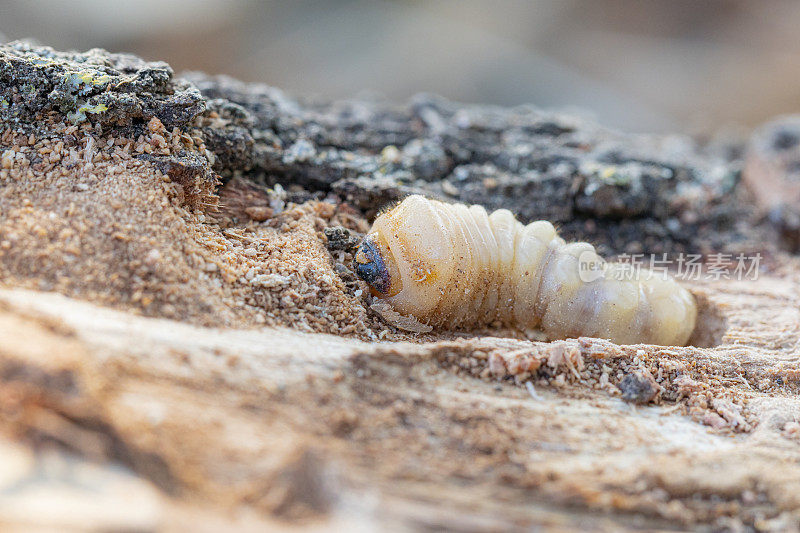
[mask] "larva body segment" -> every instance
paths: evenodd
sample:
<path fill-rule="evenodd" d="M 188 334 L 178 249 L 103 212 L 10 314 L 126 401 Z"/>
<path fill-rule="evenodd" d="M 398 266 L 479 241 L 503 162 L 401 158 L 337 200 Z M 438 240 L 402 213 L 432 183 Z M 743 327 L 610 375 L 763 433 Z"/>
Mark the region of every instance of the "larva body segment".
<path fill-rule="evenodd" d="M 694 297 L 671 278 L 644 270 L 633 276 L 630 265 L 605 263 L 588 243 L 565 243 L 548 221 L 538 221 L 524 226 L 506 209 L 488 214 L 482 207 L 448 204 L 413 195 L 377 218 L 356 255 L 355 269 L 358 275 L 370 284 L 375 295 L 382 298 L 397 311 L 432 325 L 461 328 L 499 322 L 524 328 L 539 328 L 551 339 L 584 336 L 605 338 L 621 344 L 644 343 L 664 345 L 684 345 L 693 331 L 697 313 Z M 585 265 L 594 265 L 595 269 L 587 274 Z"/>

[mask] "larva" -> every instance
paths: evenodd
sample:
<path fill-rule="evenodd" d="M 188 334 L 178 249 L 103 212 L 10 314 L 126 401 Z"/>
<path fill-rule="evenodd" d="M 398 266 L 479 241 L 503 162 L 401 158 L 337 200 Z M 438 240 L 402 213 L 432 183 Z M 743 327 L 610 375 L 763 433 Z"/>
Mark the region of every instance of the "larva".
<path fill-rule="evenodd" d="M 491 324 L 497 321 L 525 329 L 538 328 L 552 339 L 586 336 L 604 338 L 620 344 L 645 343 L 663 345 L 685 345 L 694 328 L 697 312 L 693 296 L 669 277 L 642 269 L 636 274 L 633 265 L 606 263 L 587 242 L 566 243 L 548 221 L 537 221 L 524 226 L 507 210 L 501 209 L 489 214 L 480 206 L 448 204 L 414 195 L 379 216 L 356 252 L 354 265 L 357 275 L 369 284 L 374 295 L 382 299 L 396 311 L 433 326 L 466 327 Z M 588 280 L 586 265 L 594 265 Z"/>

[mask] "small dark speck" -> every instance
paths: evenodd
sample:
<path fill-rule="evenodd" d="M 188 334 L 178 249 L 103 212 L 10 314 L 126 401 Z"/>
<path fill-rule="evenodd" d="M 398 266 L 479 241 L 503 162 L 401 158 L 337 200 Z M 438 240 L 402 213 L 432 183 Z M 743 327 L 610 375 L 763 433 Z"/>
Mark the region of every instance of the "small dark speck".
<path fill-rule="evenodd" d="M 650 373 L 636 370 L 626 374 L 617 386 L 622 393 L 622 398 L 624 401 L 638 404 L 644 404 L 648 403 L 655 398 L 661 388 L 655 381 Z"/>
<path fill-rule="evenodd" d="M 327 238 L 327 246 L 329 250 L 343 250 L 349 252 L 354 251 L 358 246 L 363 236 L 340 226 L 325 228 L 324 231 L 325 235 Z"/>

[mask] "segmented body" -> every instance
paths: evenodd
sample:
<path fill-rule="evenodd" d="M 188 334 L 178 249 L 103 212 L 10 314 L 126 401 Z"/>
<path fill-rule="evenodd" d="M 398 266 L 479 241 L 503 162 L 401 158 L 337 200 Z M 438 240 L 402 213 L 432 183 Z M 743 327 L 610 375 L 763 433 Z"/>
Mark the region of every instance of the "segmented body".
<path fill-rule="evenodd" d="M 483 207 L 441 203 L 415 194 L 378 217 L 356 255 L 356 272 L 373 287 L 373 292 L 402 314 L 410 315 L 429 325 L 461 328 L 500 322 L 524 328 L 539 328 L 550 338 L 593 336 L 627 344 L 646 343 L 665 345 L 684 345 L 693 331 L 697 312 L 693 296 L 671 278 L 644 270 L 636 274 L 630 265 L 605 263 L 588 243 L 568 243 L 558 237 L 552 224 L 542 220 L 524 226 L 506 209 L 487 214 Z"/>

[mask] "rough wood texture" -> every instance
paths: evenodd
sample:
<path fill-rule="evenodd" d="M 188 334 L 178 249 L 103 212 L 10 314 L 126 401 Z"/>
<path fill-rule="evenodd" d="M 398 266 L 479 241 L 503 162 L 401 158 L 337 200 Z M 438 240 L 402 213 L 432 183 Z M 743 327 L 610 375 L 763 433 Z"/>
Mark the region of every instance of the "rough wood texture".
<path fill-rule="evenodd" d="M 152 530 L 210 528 L 527 530 L 536 525 L 558 530 L 709 529 L 788 530 L 800 526 L 800 278 L 797 258 L 782 251 L 738 184 L 740 145 L 730 151 L 686 139 L 624 136 L 572 118 L 529 109 L 504 110 L 462 106 L 426 96 L 405 107 L 375 102 L 299 103 L 271 88 L 194 75 L 176 84 L 167 66 L 99 52 L 66 55 L 17 43 L 0 47 L 0 134 L 0 447 L 0 521 L 4 526 Z M 766 252 L 759 280 L 700 281 L 689 284 L 700 305 L 699 326 L 688 347 L 623 346 L 585 338 L 543 344 L 514 331 L 436 332 L 416 337 L 390 328 L 368 311 L 368 294 L 348 269 L 352 244 L 379 205 L 411 190 L 518 210 L 525 219 L 551 216 L 576 238 L 596 240 L 608 251 L 759 250 Z M 109 110 L 68 115 L 103 104 Z M 104 500 L 86 487 L 102 488 Z"/>

